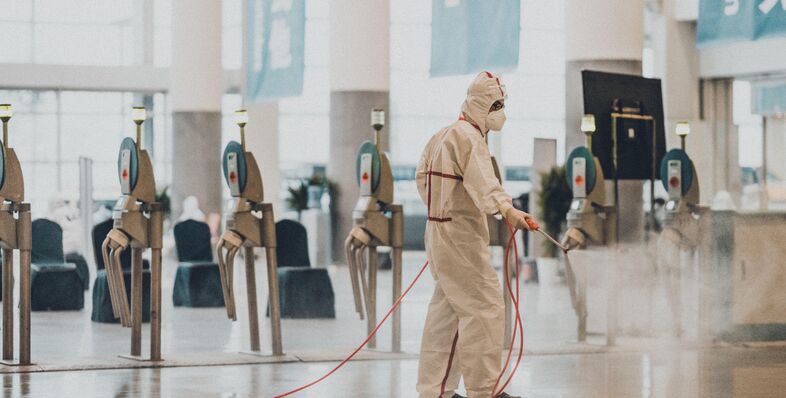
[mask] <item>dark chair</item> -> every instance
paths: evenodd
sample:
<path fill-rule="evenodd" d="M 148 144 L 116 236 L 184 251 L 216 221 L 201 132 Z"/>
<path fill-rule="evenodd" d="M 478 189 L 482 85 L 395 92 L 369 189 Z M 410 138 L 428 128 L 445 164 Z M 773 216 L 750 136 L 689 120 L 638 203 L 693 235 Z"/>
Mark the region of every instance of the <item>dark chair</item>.
<path fill-rule="evenodd" d="M 276 251 L 279 268 L 296 267 L 302 267 L 309 268 L 311 265 L 308 250 L 308 242 L 307 231 L 303 225 L 296 221 L 285 219 L 275 223 L 275 230 L 277 238 L 277 247 Z"/>
<path fill-rule="evenodd" d="M 106 323 L 118 323 L 119 319 L 115 319 L 112 309 L 105 266 L 101 252 L 103 242 L 109 232 L 113 227 L 114 222 L 111 218 L 95 225 L 91 233 L 92 235 L 94 257 L 97 269 L 96 278 L 94 282 L 92 294 L 92 300 L 93 304 L 91 316 L 91 320 L 95 322 Z M 149 262 L 143 259 L 143 322 L 149 322 L 150 318 L 150 277 Z M 131 276 L 131 251 L 129 247 L 120 256 L 124 277 L 124 282 L 129 302 L 131 290 L 130 286 Z"/>
<path fill-rule="evenodd" d="M 173 291 L 173 302 L 175 306 L 196 307 L 224 307 L 224 301 L 218 265 L 212 261 L 211 233 L 206 223 L 193 220 L 185 220 L 175 225 L 174 234 L 177 254 L 179 263 L 176 274 Z"/>
<path fill-rule="evenodd" d="M 81 279 L 75 264 L 65 262 L 62 239 L 62 229 L 57 223 L 44 219 L 39 219 L 32 222 L 31 282 L 31 310 L 35 311 L 50 310 L 81 310 L 84 306 L 84 291 Z"/>
<path fill-rule="evenodd" d="M 307 231 L 303 225 L 296 221 L 284 219 L 276 223 L 278 274 L 280 306 L 282 318 L 335 318 L 335 299 L 331 281 L 326 269 L 322 268 L 312 268 L 309 260 Z"/>
<path fill-rule="evenodd" d="M 86 259 L 80 254 L 76 252 L 70 252 L 65 255 L 65 260 L 67 263 L 71 263 L 75 264 L 84 290 L 88 290 L 89 288 L 90 275 L 89 274 L 89 268 Z"/>

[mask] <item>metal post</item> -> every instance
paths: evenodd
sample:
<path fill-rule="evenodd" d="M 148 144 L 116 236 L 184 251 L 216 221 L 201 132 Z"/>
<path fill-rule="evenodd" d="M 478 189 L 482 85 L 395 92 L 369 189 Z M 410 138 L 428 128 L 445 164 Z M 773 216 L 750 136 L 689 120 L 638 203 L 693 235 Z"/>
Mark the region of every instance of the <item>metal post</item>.
<path fill-rule="evenodd" d="M 143 300 L 142 277 L 142 249 L 131 247 L 131 301 L 132 322 L 131 345 L 131 350 L 130 355 L 138 357 L 141 356 L 142 322 L 142 306 Z"/>
<path fill-rule="evenodd" d="M 372 332 L 376 326 L 376 310 L 377 288 L 378 253 L 376 246 L 371 245 L 368 249 L 368 277 L 369 303 L 367 325 L 368 335 Z M 368 344 L 368 348 L 376 348 L 376 336 L 372 336 Z"/>
<path fill-rule="evenodd" d="M 392 303 L 396 302 L 402 294 L 402 279 L 403 263 L 402 259 L 403 249 L 404 220 L 403 215 L 403 208 L 399 205 L 391 206 L 392 214 L 392 229 L 390 241 L 392 249 Z M 401 303 L 393 313 L 392 338 L 392 343 L 391 347 L 393 352 L 401 352 L 401 315 L 402 311 Z"/>
<path fill-rule="evenodd" d="M 283 355 L 280 315 L 280 307 L 279 292 L 277 272 L 277 263 L 276 248 L 272 247 L 266 246 L 267 272 L 269 289 L 269 305 L 273 355 Z"/>
<path fill-rule="evenodd" d="M 768 176 L 768 166 L 767 147 L 768 143 L 767 136 L 767 118 L 765 115 L 762 119 L 762 177 L 760 183 L 760 210 L 765 211 L 769 209 L 769 201 L 768 184 L 767 180 Z"/>
<path fill-rule="evenodd" d="M 161 326 L 162 322 L 161 301 L 162 303 L 161 290 L 162 259 L 161 248 L 152 248 L 151 275 L 151 321 L 150 356 L 152 361 L 159 361 L 162 359 L 161 354 Z"/>
<path fill-rule="evenodd" d="M 260 344 L 258 312 L 255 269 L 254 254 L 253 247 L 245 247 L 246 282 L 248 307 L 250 341 L 251 351 L 257 352 L 260 351 Z"/>
<path fill-rule="evenodd" d="M 711 219 L 712 215 L 708 208 L 702 208 L 700 212 L 700 236 L 705 237 L 700 240 L 699 249 L 699 270 L 698 274 L 699 284 L 698 331 L 699 340 L 704 343 L 712 341 L 715 336 L 715 331 L 712 327 L 712 314 L 714 306 L 713 298 L 712 294 L 713 290 L 712 282 L 713 262 L 712 237 L 707 235 L 711 233 L 712 221 Z"/>
<path fill-rule="evenodd" d="M 505 333 L 504 331 L 505 341 L 510 341 L 512 337 L 512 332 L 515 325 L 515 317 L 513 314 L 513 309 L 514 309 L 511 296 L 507 291 L 507 285 L 508 281 L 511 281 L 511 264 L 516 264 L 511 262 L 511 253 L 507 253 L 507 257 L 502 260 L 507 261 L 508 267 L 507 271 L 503 276 L 507 280 L 503 280 L 503 291 L 505 314 Z M 503 255 L 505 255 L 505 250 L 509 237 L 509 231 L 505 228 L 500 228 L 500 221 L 497 225 L 499 240 L 498 244 L 503 248 Z"/>
<path fill-rule="evenodd" d="M 14 328 L 13 309 L 13 250 L 9 249 L 2 249 L 2 261 L 3 273 L 2 277 L 3 315 L 3 328 L 2 332 L 3 340 L 3 360 L 12 360 L 14 355 L 14 337 L 13 332 Z"/>
<path fill-rule="evenodd" d="M 30 279 L 31 263 L 31 250 L 20 250 L 20 288 L 19 321 L 19 339 L 20 343 L 19 354 L 19 365 L 31 364 L 31 283 Z"/>
<path fill-rule="evenodd" d="M 151 256 L 151 317 L 150 358 L 153 362 L 162 360 L 161 353 L 162 305 L 162 258 L 163 236 L 163 214 L 159 203 L 151 204 L 150 223 L 150 238 Z"/>
<path fill-rule="evenodd" d="M 394 247 L 392 250 L 392 295 L 393 303 L 401 297 L 402 289 L 402 253 L 403 249 L 400 247 Z M 393 352 L 401 352 L 401 315 L 402 309 L 400 304 L 393 314 L 392 349 Z"/>
<path fill-rule="evenodd" d="M 19 364 L 23 365 L 27 365 L 31 363 L 31 282 L 30 278 L 31 268 L 32 232 L 30 203 L 20 203 L 19 208 L 17 233 L 18 239 L 18 245 L 20 252 L 20 289 L 19 312 L 19 335 L 20 345 Z"/>
<path fill-rule="evenodd" d="M 137 151 L 142 150 L 142 131 L 141 133 L 142 123 L 137 121 L 136 126 L 136 137 Z"/>
<path fill-rule="evenodd" d="M 616 270 L 612 267 L 606 267 L 607 287 L 607 345 L 612 346 L 616 344 L 617 312 L 618 301 L 617 298 L 617 275 Z M 609 221 L 609 240 L 611 247 L 610 253 L 613 257 L 614 264 L 619 260 L 617 256 L 619 250 L 618 245 L 618 206 L 615 206 L 615 211 L 606 214 L 614 219 Z"/>
<path fill-rule="evenodd" d="M 82 249 L 83 253 L 91 253 L 93 249 L 91 244 L 92 240 L 91 231 L 93 225 L 92 218 L 93 196 L 92 198 L 93 186 L 92 159 L 84 157 L 79 157 L 79 208 L 82 231 Z M 91 256 L 84 256 L 90 264 L 94 264 Z"/>

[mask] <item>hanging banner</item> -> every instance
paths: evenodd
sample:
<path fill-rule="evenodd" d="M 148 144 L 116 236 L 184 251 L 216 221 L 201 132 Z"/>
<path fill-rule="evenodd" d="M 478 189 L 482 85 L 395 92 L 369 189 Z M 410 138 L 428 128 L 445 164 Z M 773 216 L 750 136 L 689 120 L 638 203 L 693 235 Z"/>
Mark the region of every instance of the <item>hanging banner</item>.
<path fill-rule="evenodd" d="M 773 36 L 786 35 L 786 0 L 700 0 L 700 6 L 697 33 L 697 46 L 702 47 L 723 42 L 744 41 L 751 41 Z"/>
<path fill-rule="evenodd" d="M 251 102 L 256 102 L 301 95 L 303 90 L 305 21 L 305 0 L 248 0 L 246 79 L 246 98 Z"/>
<path fill-rule="evenodd" d="M 752 84 L 751 98 L 752 102 L 751 106 L 753 114 L 765 116 L 773 116 L 786 114 L 786 82 L 783 81 L 779 82 L 770 82 L 756 83 Z"/>
<path fill-rule="evenodd" d="M 495 1 L 473 0 L 432 0 L 432 30 L 430 75 L 434 77 L 469 74 L 486 70 L 500 71 L 518 68 L 519 58 L 520 20 L 520 0 L 501 0 Z"/>

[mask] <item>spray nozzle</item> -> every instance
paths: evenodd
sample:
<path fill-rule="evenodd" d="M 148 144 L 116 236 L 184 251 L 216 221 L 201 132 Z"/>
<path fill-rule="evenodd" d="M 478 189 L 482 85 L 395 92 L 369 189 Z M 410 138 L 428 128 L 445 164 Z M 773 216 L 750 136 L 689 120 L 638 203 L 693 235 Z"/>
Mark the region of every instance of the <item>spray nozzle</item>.
<path fill-rule="evenodd" d="M 562 244 L 550 235 L 541 229 L 539 225 L 533 220 L 535 219 L 528 218 L 526 221 L 531 230 L 539 232 L 542 235 L 558 247 L 566 254 L 570 248 Z"/>

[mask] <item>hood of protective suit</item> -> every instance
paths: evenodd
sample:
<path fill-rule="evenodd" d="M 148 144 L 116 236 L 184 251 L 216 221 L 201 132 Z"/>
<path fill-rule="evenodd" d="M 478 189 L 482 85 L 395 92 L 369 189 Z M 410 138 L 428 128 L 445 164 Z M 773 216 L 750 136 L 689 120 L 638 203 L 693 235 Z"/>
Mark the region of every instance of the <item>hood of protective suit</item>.
<path fill-rule="evenodd" d="M 501 84 L 499 77 L 495 76 L 489 72 L 481 72 L 472 82 L 467 91 L 467 97 L 462 106 L 462 115 L 469 121 L 477 125 L 484 134 L 488 132 L 487 120 L 490 108 L 493 103 L 499 100 L 503 100 L 508 97 L 505 85 Z"/>

